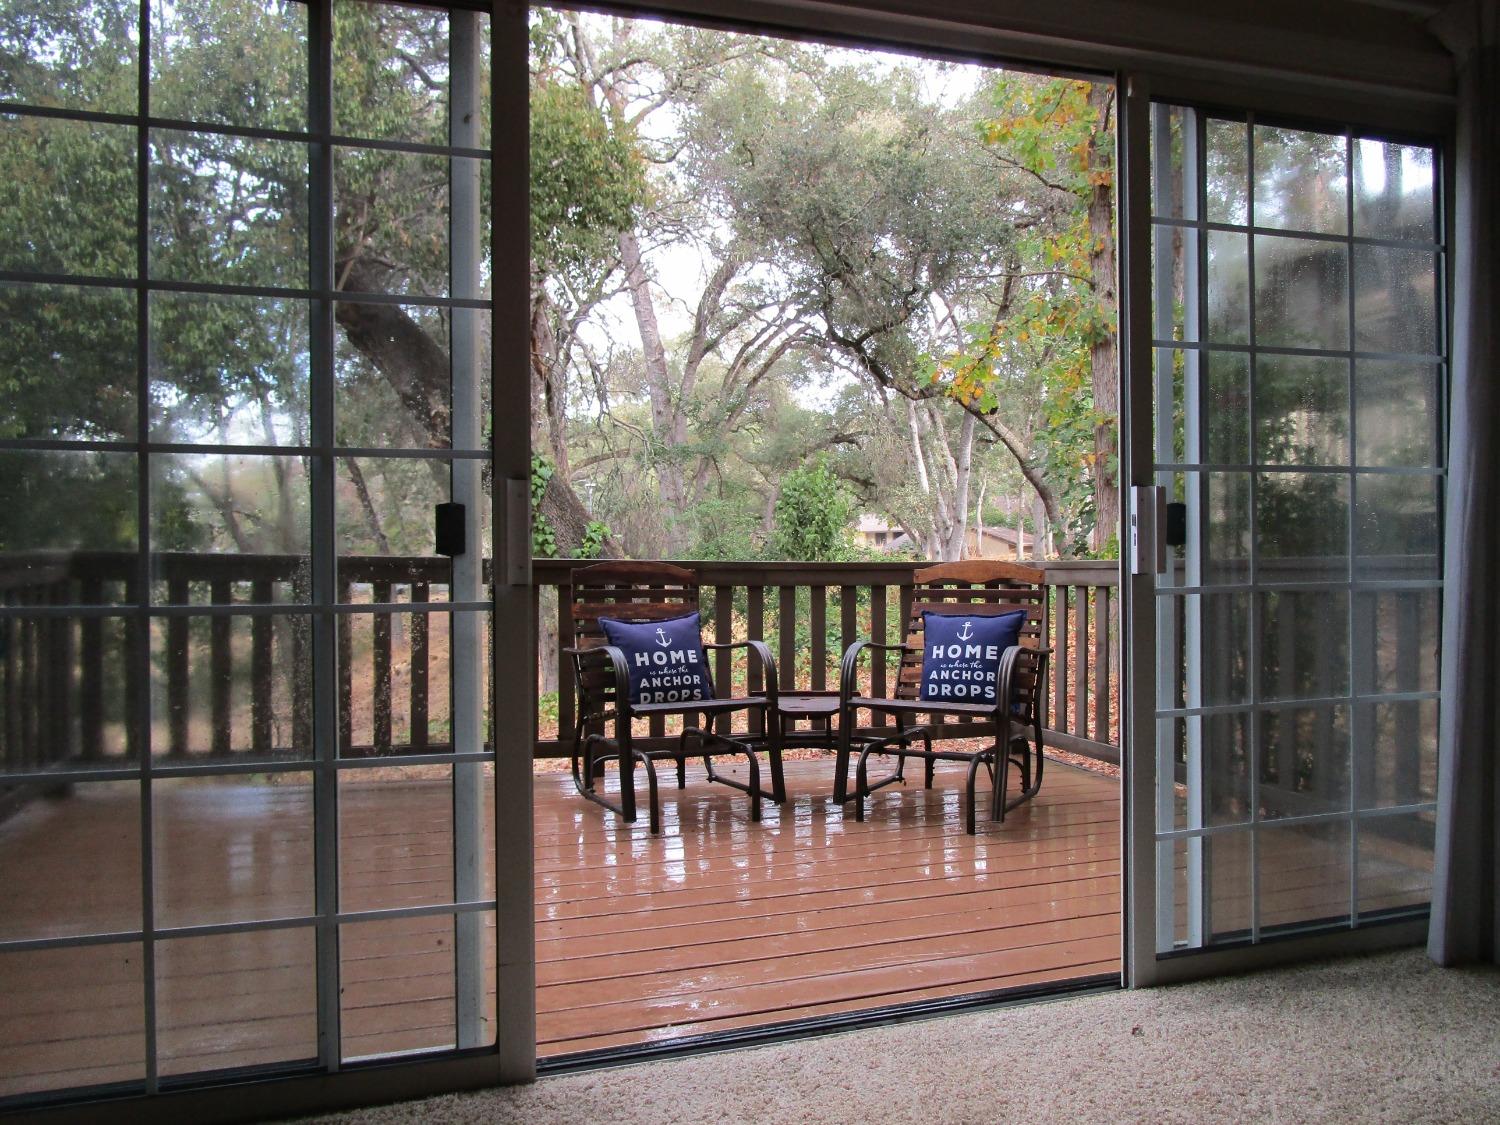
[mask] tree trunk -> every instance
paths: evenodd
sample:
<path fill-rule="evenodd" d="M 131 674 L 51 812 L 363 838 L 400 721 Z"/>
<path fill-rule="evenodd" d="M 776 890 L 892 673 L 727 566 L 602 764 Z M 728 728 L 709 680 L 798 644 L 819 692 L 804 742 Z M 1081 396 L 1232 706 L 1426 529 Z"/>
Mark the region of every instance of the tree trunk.
<path fill-rule="evenodd" d="M 642 344 L 642 354 L 655 437 L 665 455 L 656 459 L 656 471 L 664 510 L 679 518 L 686 510 L 686 486 L 682 464 L 675 458 L 686 441 L 684 421 L 673 400 L 670 370 L 638 241 L 634 233 L 627 231 L 617 236 L 623 270 Z M 685 545 L 682 541 L 682 525 L 668 523 L 666 545 L 668 557 L 678 556 Z"/>
<path fill-rule="evenodd" d="M 1094 404 L 1097 417 L 1094 436 L 1094 466 L 1095 522 L 1093 538 L 1096 551 L 1119 533 L 1121 511 L 1118 478 L 1118 440 L 1119 384 L 1117 333 L 1113 328 L 1097 333 L 1090 352 Z M 1118 306 L 1116 268 L 1114 169 L 1108 165 L 1099 167 L 1098 140 L 1109 135 L 1115 89 L 1106 83 L 1097 83 L 1090 90 L 1089 101 L 1096 123 L 1090 142 L 1088 166 L 1096 179 L 1089 200 L 1088 215 L 1091 244 L 1090 265 L 1099 317 L 1113 326 L 1117 321 Z"/>
<path fill-rule="evenodd" d="M 976 542 L 976 557 L 985 558 L 985 538 L 986 532 L 984 514 L 984 507 L 985 497 L 988 481 L 981 479 L 977 500 L 975 506 Z"/>
<path fill-rule="evenodd" d="M 1032 504 L 1033 531 L 1034 541 L 1033 545 L 1035 559 L 1039 561 L 1052 556 L 1052 531 L 1045 507 L 1040 498 L 1034 498 Z"/>
<path fill-rule="evenodd" d="M 335 316 L 349 343 L 367 359 L 392 387 L 418 432 L 422 434 L 431 448 L 440 448 L 451 439 L 449 413 L 451 372 L 448 353 L 397 305 L 340 302 Z M 566 556 L 576 553 L 591 517 L 561 471 L 552 476 L 541 503 L 541 513 L 553 527 L 560 554 Z M 380 288 L 369 275 L 369 269 L 356 260 L 347 266 L 345 284 L 375 290 Z M 532 319 L 533 380 L 539 378 L 538 349 L 546 347 L 546 337 L 538 339 L 536 319 Z M 619 546 L 608 538 L 601 548 L 601 557 L 619 557 Z M 543 448 L 556 466 L 557 449 Z"/>
<path fill-rule="evenodd" d="M 558 588 L 545 586 L 540 592 L 538 607 L 538 691 L 543 694 L 559 691 L 558 663 L 559 641 L 557 622 L 557 606 Z M 568 737 L 570 732 L 558 731 L 558 737 Z M 567 643 L 573 644 L 571 637 Z"/>
<path fill-rule="evenodd" d="M 532 312 L 529 335 L 532 378 L 532 416 L 534 440 L 539 439 L 556 471 L 566 479 L 571 479 L 566 437 L 566 374 L 559 352 L 559 344 L 552 323 L 553 306 L 542 287 L 540 277 L 532 276 Z"/>
<path fill-rule="evenodd" d="M 591 517 L 572 486 L 566 439 L 565 376 L 550 315 L 552 311 L 545 295 L 538 295 L 534 288 L 530 328 L 532 425 L 534 448 L 550 461 L 554 470 L 540 504 L 540 513 L 552 527 L 559 555 L 565 558 L 576 555 Z M 618 558 L 623 554 L 612 536 L 606 538 L 600 549 L 600 558 Z"/>
<path fill-rule="evenodd" d="M 953 458 L 953 486 L 954 494 L 950 510 L 953 524 L 949 533 L 949 544 L 944 561 L 959 561 L 964 557 L 969 513 L 969 500 L 972 471 L 972 448 L 976 420 L 974 414 L 966 412 L 961 426 L 957 453 Z M 946 439 L 946 430 L 940 431 Z"/>

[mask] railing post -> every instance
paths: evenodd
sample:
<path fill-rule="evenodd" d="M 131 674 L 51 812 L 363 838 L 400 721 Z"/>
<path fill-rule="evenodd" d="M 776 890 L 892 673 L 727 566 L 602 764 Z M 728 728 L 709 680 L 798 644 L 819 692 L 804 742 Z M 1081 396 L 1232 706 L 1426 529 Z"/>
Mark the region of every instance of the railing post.
<path fill-rule="evenodd" d="M 1086 585 L 1078 585 L 1075 618 L 1075 651 L 1074 700 L 1071 730 L 1080 737 L 1087 737 L 1088 720 L 1089 652 L 1090 588 Z"/>
<path fill-rule="evenodd" d="M 290 618 L 291 641 L 292 691 L 292 744 L 297 757 L 310 758 L 313 754 L 313 724 L 311 686 L 312 666 L 312 617 Z M 294 600 L 300 602 L 308 601 L 312 598 L 307 576 L 300 571 L 292 582 Z M 349 662 L 349 650 L 340 634 L 337 665 L 342 669 Z M 346 623 L 347 615 L 338 614 L 340 624 Z M 331 748 L 335 757 L 341 748 Z"/>
<path fill-rule="evenodd" d="M 409 700 L 409 742 L 413 750 L 426 750 L 429 742 L 429 613 L 418 611 L 411 614 L 409 638 L 410 695 Z M 411 585 L 411 601 L 414 607 L 424 607 L 429 603 L 430 589 L 428 583 L 415 581 Z"/>
<path fill-rule="evenodd" d="M 747 589 L 747 639 L 764 641 L 764 611 L 765 587 L 751 584 Z M 757 695 L 766 688 L 759 660 L 747 654 L 747 695 Z M 751 712 L 748 720 L 750 733 L 757 734 L 764 733 L 764 714 L 759 710 Z"/>
<path fill-rule="evenodd" d="M 1094 631 L 1095 635 L 1094 655 L 1095 675 L 1094 699 L 1095 709 L 1093 739 L 1098 742 L 1111 743 L 1111 733 L 1109 715 L 1110 690 L 1109 679 L 1111 659 L 1111 606 L 1110 587 L 1102 585 L 1095 588 L 1096 606 Z"/>
<path fill-rule="evenodd" d="M 40 617 L 27 617 L 21 621 L 21 661 L 20 694 L 23 717 L 21 725 L 21 751 L 18 757 L 23 768 L 33 768 L 43 763 L 38 707 L 31 702 L 38 699 L 38 668 L 41 656 Z M 28 596 L 25 603 L 32 604 L 34 600 Z"/>
<path fill-rule="evenodd" d="M 257 614 L 251 618 L 251 749 L 257 755 L 267 755 L 272 749 L 272 682 L 274 663 L 273 639 L 275 619 L 269 615 Z M 272 597 L 272 581 L 267 578 L 257 578 L 252 585 L 252 603 L 259 605 L 269 604 Z"/>
<path fill-rule="evenodd" d="M 169 753 L 174 757 L 184 757 L 188 751 L 189 689 L 189 617 L 177 615 L 167 619 L 166 632 L 166 649 L 168 732 Z M 175 578 L 169 582 L 169 602 L 177 606 L 187 605 L 189 599 L 189 585 L 185 579 Z"/>
<path fill-rule="evenodd" d="M 723 644 L 733 641 L 733 599 L 734 587 L 726 585 L 715 585 L 714 590 L 714 643 Z M 731 650 L 718 650 L 715 655 L 714 679 L 719 691 L 733 693 L 732 679 L 733 673 Z M 715 727 L 719 734 L 727 734 L 731 729 L 731 715 L 721 715 L 716 718 Z"/>
<path fill-rule="evenodd" d="M 338 668 L 339 695 L 338 716 L 338 735 L 341 754 L 350 754 L 353 744 L 353 615 L 347 612 L 338 614 L 336 622 L 336 642 L 339 653 Z M 353 583 L 344 572 L 345 562 L 341 565 L 340 574 L 336 586 L 340 603 L 346 605 L 352 601 Z"/>
<path fill-rule="evenodd" d="M 125 617 L 123 647 L 118 656 L 120 665 L 124 668 L 124 705 L 126 753 L 129 760 L 139 765 L 144 755 L 150 752 L 150 745 L 142 745 L 140 716 L 141 679 L 145 672 L 135 655 L 143 650 L 149 652 L 149 636 L 143 637 L 146 627 L 144 618 L 137 613 Z M 125 581 L 124 601 L 128 604 L 139 604 L 140 594 L 138 581 L 132 573 Z"/>
<path fill-rule="evenodd" d="M 378 612 L 373 615 L 373 688 L 372 695 L 374 752 L 378 755 L 389 755 L 392 749 L 392 638 L 391 617 L 390 613 Z M 391 581 L 377 581 L 373 586 L 373 601 L 378 604 L 389 604 L 393 596 Z M 455 653 L 453 664 L 458 659 Z"/>
<path fill-rule="evenodd" d="M 810 586 L 810 679 L 812 691 L 827 690 L 827 650 L 826 587 L 821 585 Z"/>
<path fill-rule="evenodd" d="M 570 576 L 557 585 L 556 627 L 558 631 L 557 659 L 558 739 L 571 741 L 577 720 L 575 709 L 577 687 L 574 680 L 572 660 L 562 651 L 574 644 L 572 617 L 572 584 Z M 570 754 L 573 750 L 571 744 L 568 748 Z"/>
<path fill-rule="evenodd" d="M 1057 610 L 1055 619 L 1054 686 L 1054 703 L 1053 728 L 1063 733 L 1071 733 L 1068 721 L 1067 699 L 1069 660 L 1068 608 L 1070 588 L 1066 586 L 1057 586 L 1056 591 Z"/>
<path fill-rule="evenodd" d="M 216 614 L 210 621 L 210 667 L 212 734 L 212 753 L 217 756 L 227 756 L 231 748 L 231 716 L 230 712 L 232 677 L 231 635 L 232 618 Z M 230 582 L 216 578 L 211 584 L 211 602 L 217 606 L 228 605 L 232 601 Z"/>
<path fill-rule="evenodd" d="M 887 643 L 887 586 L 871 586 L 871 639 L 880 644 Z M 874 698 L 887 698 L 887 658 L 884 652 L 877 651 L 870 660 L 871 680 L 870 695 Z M 890 720 L 884 712 L 875 714 L 875 725 L 884 726 Z"/>
<path fill-rule="evenodd" d="M 3 726 L 0 730 L 0 737 L 4 738 L 2 759 L 8 772 L 17 772 L 20 765 L 20 756 L 23 744 L 20 732 L 21 690 L 21 622 L 12 616 L 0 620 L 0 642 L 3 646 L 4 660 L 4 683 L 0 687 L 4 694 L 5 705 Z"/>

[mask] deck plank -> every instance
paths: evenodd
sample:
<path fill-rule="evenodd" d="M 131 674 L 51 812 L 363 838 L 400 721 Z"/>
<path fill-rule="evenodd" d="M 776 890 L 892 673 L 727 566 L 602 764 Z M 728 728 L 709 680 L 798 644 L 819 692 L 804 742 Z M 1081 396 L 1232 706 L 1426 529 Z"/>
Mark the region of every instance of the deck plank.
<path fill-rule="evenodd" d="M 962 831 L 958 768 L 941 766 L 933 791 L 915 781 L 876 793 L 863 824 L 827 802 L 833 773 L 827 759 L 787 763 L 788 805 L 767 808 L 762 825 L 750 824 L 741 796 L 704 783 L 700 769 L 690 773 L 687 789 L 663 788 L 664 834 L 658 841 L 573 797 L 566 778 L 537 779 L 538 1023 L 542 1057 L 767 1025 L 900 1003 L 1120 971 L 1120 832 L 1118 783 L 1057 764 L 1050 765 L 1041 797 L 970 837 Z"/>
<path fill-rule="evenodd" d="M 1116 781 L 1052 764 L 1040 798 L 971 838 L 963 834 L 955 768 L 941 768 L 933 791 L 911 782 L 876 794 L 863 824 L 829 802 L 830 759 L 788 762 L 789 802 L 753 825 L 744 796 L 706 782 L 701 766 L 690 767 L 687 789 L 663 786 L 664 833 L 657 838 L 576 797 L 566 774 L 536 775 L 537 938 L 541 1054 L 560 1055 L 1118 971 L 1120 891 L 1119 791 Z M 156 795 L 158 911 L 165 924 L 289 918 L 311 913 L 311 797 L 306 774 L 163 785 Z M 302 928 L 177 940 L 158 950 L 158 1038 L 164 1075 L 308 1058 L 316 1046 L 312 931 Z M 0 956 L 0 1094 L 139 1079 L 144 1069 L 140 946 L 106 945 Z M 0 826 L 0 934 L 32 938 L 74 932 L 69 900 L 90 903 L 89 930 L 140 928 L 137 784 L 89 784 L 28 808 Z M 346 924 L 340 929 L 344 1055 L 350 1059 L 449 1046 L 454 1038 L 454 931 L 450 916 Z M 452 902 L 451 782 L 416 770 L 341 779 L 340 875 L 346 910 Z M 493 1020 L 493 973 L 487 973 L 486 1010 Z M 485 917 L 487 948 L 493 948 L 494 918 Z"/>

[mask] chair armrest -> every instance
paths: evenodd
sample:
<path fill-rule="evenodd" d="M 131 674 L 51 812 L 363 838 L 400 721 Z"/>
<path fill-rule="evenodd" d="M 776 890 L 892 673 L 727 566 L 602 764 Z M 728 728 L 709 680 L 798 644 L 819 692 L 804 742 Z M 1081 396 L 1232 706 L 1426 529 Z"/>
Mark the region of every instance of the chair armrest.
<path fill-rule="evenodd" d="M 568 647 L 561 649 L 563 653 L 572 657 L 574 665 L 575 683 L 581 702 L 587 704 L 587 693 L 582 680 L 588 664 L 603 665 L 612 668 L 616 695 L 616 707 L 622 715 L 628 716 L 630 708 L 629 697 L 629 676 L 628 667 L 622 650 L 616 646 L 606 644 L 588 648 Z"/>
<path fill-rule="evenodd" d="M 774 709 L 777 700 L 779 683 L 776 662 L 767 644 L 759 639 L 733 642 L 703 643 L 704 650 L 724 650 L 745 649 L 754 652 L 758 658 L 762 669 L 765 686 L 764 693 L 770 706 Z"/>
<path fill-rule="evenodd" d="M 853 643 L 847 648 L 841 660 L 840 675 L 840 700 L 841 710 L 848 705 L 849 701 L 857 696 L 857 677 L 860 654 L 867 649 L 874 649 L 885 653 L 893 651 L 915 651 L 915 647 L 905 643 L 891 644 L 878 643 L 871 640 L 861 640 Z"/>
<path fill-rule="evenodd" d="M 1002 655 L 998 669 L 998 698 L 1001 702 L 997 712 L 997 719 L 1003 717 L 1014 718 L 1015 675 L 1017 667 L 1023 659 L 1036 664 L 1036 679 L 1031 699 L 1027 700 L 1026 719 L 1039 725 L 1041 721 L 1038 705 L 1045 702 L 1047 690 L 1047 675 L 1052 651 L 1051 647 L 1031 648 L 1024 646 L 1014 646 L 1006 650 Z"/>

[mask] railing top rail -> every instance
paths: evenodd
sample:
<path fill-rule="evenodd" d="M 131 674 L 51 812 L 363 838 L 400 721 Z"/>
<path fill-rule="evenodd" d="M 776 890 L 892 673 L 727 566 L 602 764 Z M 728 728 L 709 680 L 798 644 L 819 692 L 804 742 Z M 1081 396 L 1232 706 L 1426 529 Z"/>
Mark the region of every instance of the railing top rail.
<path fill-rule="evenodd" d="M 934 564 L 925 561 L 873 560 L 850 562 L 718 561 L 680 560 L 670 564 L 695 571 L 702 586 L 885 586 L 913 584 L 915 572 Z M 39 586 L 70 579 L 127 580 L 135 575 L 139 555 L 133 551 L 30 550 L 0 552 L 0 590 Z M 171 551 L 152 554 L 152 579 L 163 581 L 211 581 L 296 580 L 307 572 L 308 556 L 289 554 Z M 441 556 L 343 555 L 339 560 L 340 579 L 354 583 L 387 581 L 447 584 L 451 575 L 451 560 Z M 1117 586 L 1119 563 L 1114 560 L 1058 559 L 1014 562 L 1043 571 L 1049 586 Z M 1323 580 L 1341 560 L 1295 559 L 1261 561 L 1261 574 L 1280 581 Z M 1422 578 L 1431 570 L 1431 557 L 1390 555 L 1361 560 L 1381 577 Z M 535 582 L 542 586 L 566 585 L 573 570 L 597 564 L 597 560 L 537 559 L 532 561 Z M 487 575 L 494 560 L 483 560 Z"/>
<path fill-rule="evenodd" d="M 153 581 L 294 581 L 308 574 L 309 558 L 305 555 L 201 551 L 154 552 L 150 558 Z M 41 550 L 0 553 L 0 589 L 39 586 L 70 579 L 122 581 L 135 577 L 138 555 L 135 551 L 91 551 Z M 448 583 L 451 577 L 451 560 L 441 556 L 402 556 L 344 555 L 338 561 L 340 578 L 355 583 L 378 581 Z M 487 577 L 493 560 L 483 560 Z"/>
<path fill-rule="evenodd" d="M 891 585 L 913 584 L 915 573 L 935 564 L 925 561 L 794 562 L 776 561 L 711 561 L 673 560 L 673 565 L 693 569 L 702 586 Z M 1112 560 L 1023 560 L 1015 564 L 1042 570 L 1049 585 L 1114 585 L 1117 581 L 1119 563 Z M 540 586 L 565 585 L 573 571 L 592 564 L 592 560 L 540 559 L 533 560 L 534 581 Z"/>

